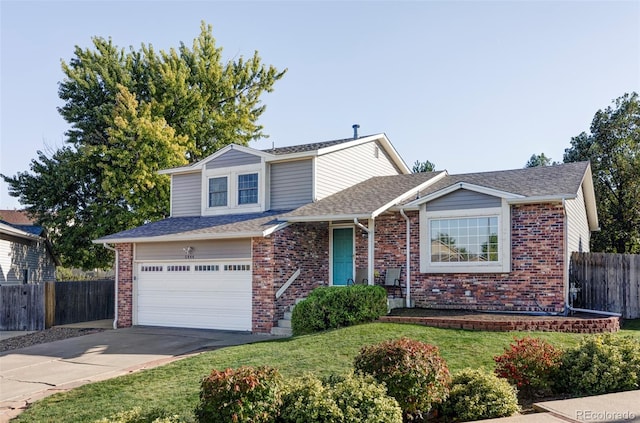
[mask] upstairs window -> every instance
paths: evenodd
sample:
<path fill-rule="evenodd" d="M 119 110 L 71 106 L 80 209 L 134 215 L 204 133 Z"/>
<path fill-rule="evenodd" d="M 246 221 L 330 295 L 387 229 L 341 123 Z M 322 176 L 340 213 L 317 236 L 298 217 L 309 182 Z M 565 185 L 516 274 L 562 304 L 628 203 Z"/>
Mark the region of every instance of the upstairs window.
<path fill-rule="evenodd" d="M 228 205 L 228 193 L 227 176 L 223 177 L 217 177 L 209 179 L 209 207 L 224 207 Z"/>
<path fill-rule="evenodd" d="M 259 174 L 255 173 L 248 174 L 238 175 L 238 205 L 249 204 L 254 204 L 258 203 L 258 175 Z"/>

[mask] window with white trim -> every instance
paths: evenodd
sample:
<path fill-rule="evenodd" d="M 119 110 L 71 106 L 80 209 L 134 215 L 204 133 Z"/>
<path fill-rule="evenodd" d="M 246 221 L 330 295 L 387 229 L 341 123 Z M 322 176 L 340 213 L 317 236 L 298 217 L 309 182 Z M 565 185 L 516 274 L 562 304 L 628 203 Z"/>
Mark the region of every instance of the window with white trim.
<path fill-rule="evenodd" d="M 510 239 L 510 208 L 504 200 L 501 207 L 476 209 L 427 211 L 423 204 L 420 211 L 420 270 L 424 273 L 506 273 L 510 271 L 511 244 Z"/>
<path fill-rule="evenodd" d="M 232 213 L 237 209 L 243 212 L 259 212 L 264 210 L 266 198 L 263 164 L 250 164 L 252 165 L 237 166 L 226 168 L 205 169 L 203 173 L 202 186 L 202 216 Z"/>
<path fill-rule="evenodd" d="M 228 179 L 225 175 L 221 177 L 214 177 L 209 179 L 209 207 L 226 207 L 228 204 Z"/>
<path fill-rule="evenodd" d="M 252 173 L 250 174 L 242 174 L 238 175 L 238 205 L 247 204 L 254 204 L 258 203 L 258 173 Z"/>
<path fill-rule="evenodd" d="M 499 262 L 498 246 L 499 242 L 498 231 L 498 216 L 485 216 L 482 217 L 439 219 L 429 219 L 431 251 L 431 263 L 454 262 Z"/>

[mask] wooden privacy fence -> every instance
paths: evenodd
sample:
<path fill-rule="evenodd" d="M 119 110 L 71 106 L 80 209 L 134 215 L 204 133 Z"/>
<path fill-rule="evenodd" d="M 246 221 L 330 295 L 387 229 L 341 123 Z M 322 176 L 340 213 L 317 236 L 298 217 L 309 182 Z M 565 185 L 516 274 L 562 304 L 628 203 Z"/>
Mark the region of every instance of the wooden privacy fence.
<path fill-rule="evenodd" d="M 621 313 L 624 318 L 640 318 L 640 255 L 624 254 L 590 253 L 580 253 L 574 252 L 571 257 L 570 276 L 574 307 L 595 310 Z"/>
<path fill-rule="evenodd" d="M 114 298 L 114 280 L 109 279 L 105 280 L 66 281 L 55 283 L 55 324 L 60 325 L 81 322 L 114 318 L 115 303 Z"/>
<path fill-rule="evenodd" d="M 27 331 L 42 330 L 45 328 L 45 302 L 44 300 L 45 288 L 44 284 L 23 284 L 21 285 L 4 285 L 0 286 L 0 324 L 0 330 L 12 330 Z"/>

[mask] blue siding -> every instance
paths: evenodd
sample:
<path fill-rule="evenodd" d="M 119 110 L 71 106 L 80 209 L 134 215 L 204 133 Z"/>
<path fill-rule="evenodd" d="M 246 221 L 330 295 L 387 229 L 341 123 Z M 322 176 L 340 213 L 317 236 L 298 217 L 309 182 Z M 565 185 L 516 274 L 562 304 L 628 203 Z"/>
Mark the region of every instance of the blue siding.
<path fill-rule="evenodd" d="M 211 160 L 206 165 L 206 169 L 217 169 L 229 167 L 256 164 L 261 163 L 261 157 L 232 149 L 222 155 Z"/>
<path fill-rule="evenodd" d="M 444 196 L 436 199 L 426 204 L 426 211 L 433 211 L 460 210 L 467 209 L 501 207 L 501 198 L 463 189 L 459 189 Z"/>

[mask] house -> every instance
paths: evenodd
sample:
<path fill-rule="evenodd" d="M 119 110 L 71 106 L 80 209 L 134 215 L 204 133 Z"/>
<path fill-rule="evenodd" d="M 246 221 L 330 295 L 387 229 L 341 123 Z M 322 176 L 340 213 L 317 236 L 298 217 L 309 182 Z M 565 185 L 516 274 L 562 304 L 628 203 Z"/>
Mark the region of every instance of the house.
<path fill-rule="evenodd" d="M 589 162 L 525 169 L 453 175 L 444 171 L 413 174 L 384 134 L 264 150 L 231 145 L 192 165 L 161 171 L 171 177 L 171 218 L 94 240 L 116 250 L 117 278 L 117 326 L 150 325 L 270 332 L 292 304 L 320 285 L 347 285 L 358 269 L 366 269 L 369 283 L 383 284 L 387 269 L 401 268 L 400 287 L 389 287 L 389 295 L 399 297 L 409 306 L 461 309 L 562 312 L 567 304 L 569 259 L 571 251 L 588 251 L 590 232 L 598 228 L 591 172 Z"/>
<path fill-rule="evenodd" d="M 45 230 L 33 222 L 24 211 L 16 210 L 0 210 L 0 285 L 15 284 L 35 284 L 45 282 L 55 281 L 55 270 L 59 262 L 53 253 L 51 245 L 47 239 Z"/>

